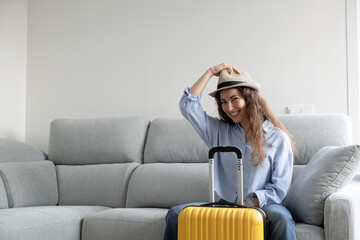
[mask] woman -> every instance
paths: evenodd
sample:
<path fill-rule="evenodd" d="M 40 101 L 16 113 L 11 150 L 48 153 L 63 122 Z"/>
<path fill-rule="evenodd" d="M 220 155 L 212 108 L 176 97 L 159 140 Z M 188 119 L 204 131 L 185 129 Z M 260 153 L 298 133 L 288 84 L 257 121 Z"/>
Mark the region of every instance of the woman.
<path fill-rule="evenodd" d="M 233 66 L 223 63 L 209 68 L 191 88 L 187 88 L 180 102 L 180 109 L 185 118 L 189 121 L 206 144 L 211 148 L 217 146 L 237 146 L 242 150 L 243 156 L 244 178 L 243 186 L 244 192 L 244 206 L 259 207 L 264 210 L 269 220 L 268 239 L 279 240 L 283 239 L 292 240 L 296 239 L 296 231 L 294 222 L 290 213 L 284 206 L 280 205 L 289 189 L 292 175 L 294 143 L 292 137 L 276 118 L 259 94 L 260 85 L 252 80 L 249 74 L 244 71 L 240 71 Z M 214 162 L 215 172 L 215 190 L 222 200 L 233 202 L 237 202 L 237 180 L 236 159 L 232 159 L 229 155 L 221 153 Z M 215 97 L 218 108 L 220 119 L 208 116 L 203 110 L 200 104 L 201 94 L 212 76 L 220 76 L 216 90 L 209 95 Z M 191 203 L 178 206 L 171 208 L 166 217 L 166 228 L 163 240 L 177 240 L 177 220 L 179 212 L 186 206 L 195 204 Z"/>

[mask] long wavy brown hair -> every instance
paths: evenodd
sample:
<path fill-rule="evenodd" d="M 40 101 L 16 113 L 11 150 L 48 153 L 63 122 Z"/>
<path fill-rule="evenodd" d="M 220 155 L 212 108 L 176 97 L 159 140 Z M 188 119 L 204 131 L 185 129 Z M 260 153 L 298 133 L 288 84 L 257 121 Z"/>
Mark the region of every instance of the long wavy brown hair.
<path fill-rule="evenodd" d="M 253 149 L 252 156 L 252 160 L 255 165 L 261 165 L 266 157 L 264 149 L 264 144 L 268 144 L 264 136 L 263 131 L 262 125 L 265 120 L 268 120 L 278 128 L 284 131 L 288 136 L 290 140 L 293 153 L 295 153 L 296 148 L 295 143 L 293 137 L 278 120 L 272 112 L 263 98 L 254 89 L 246 87 L 238 87 L 237 89 L 239 90 L 241 95 L 244 99 L 246 103 L 246 111 L 248 120 L 250 125 L 249 126 L 250 141 L 251 141 Z M 220 91 L 218 91 L 215 97 L 220 117 L 221 120 L 232 125 L 235 124 L 229 116 L 223 111 L 220 96 Z"/>

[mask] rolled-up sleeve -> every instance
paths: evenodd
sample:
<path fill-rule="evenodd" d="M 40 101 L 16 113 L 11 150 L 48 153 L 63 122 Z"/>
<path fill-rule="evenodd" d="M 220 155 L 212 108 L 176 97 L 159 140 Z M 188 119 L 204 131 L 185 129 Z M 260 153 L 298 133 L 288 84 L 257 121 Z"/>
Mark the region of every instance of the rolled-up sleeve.
<path fill-rule="evenodd" d="M 183 116 L 189 121 L 200 136 L 206 144 L 210 147 L 212 147 L 212 141 L 215 129 L 218 128 L 211 126 L 218 123 L 218 119 L 213 118 L 208 116 L 202 107 L 200 103 L 201 95 L 193 95 L 189 93 L 189 88 L 186 88 L 182 97 L 179 103 L 180 110 Z M 210 131 L 211 128 L 214 131 Z"/>

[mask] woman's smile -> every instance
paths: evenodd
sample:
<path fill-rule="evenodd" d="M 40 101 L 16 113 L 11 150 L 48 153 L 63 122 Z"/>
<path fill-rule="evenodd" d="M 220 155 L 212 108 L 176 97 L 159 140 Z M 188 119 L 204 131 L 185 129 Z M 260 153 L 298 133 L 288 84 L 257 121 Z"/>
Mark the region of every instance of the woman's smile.
<path fill-rule="evenodd" d="M 229 89 L 221 90 L 220 95 L 222 108 L 225 113 L 236 123 L 239 123 L 247 120 L 246 115 L 246 103 L 239 90 L 239 89 L 235 88 L 231 88 Z"/>
<path fill-rule="evenodd" d="M 232 112 L 231 111 L 230 116 L 235 116 L 241 112 L 239 111 L 235 111 L 237 112 Z"/>

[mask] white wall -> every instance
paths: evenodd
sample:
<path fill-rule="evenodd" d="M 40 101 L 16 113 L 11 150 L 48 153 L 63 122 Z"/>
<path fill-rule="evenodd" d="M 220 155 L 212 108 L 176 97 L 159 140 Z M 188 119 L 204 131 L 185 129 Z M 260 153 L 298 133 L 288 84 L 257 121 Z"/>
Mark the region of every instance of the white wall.
<path fill-rule="evenodd" d="M 214 1 L 192 1 L 155 0 L 151 1 L 79 0 L 75 1 L 65 0 L 31 0 L 28 7 L 28 53 L 26 141 L 47 151 L 50 122 L 56 118 L 97 118 L 141 115 L 151 120 L 157 117 L 181 117 L 178 108 L 178 102 L 184 88 L 191 85 L 209 66 L 226 61 L 250 72 L 254 79 L 262 84 L 262 94 L 276 113 L 284 113 L 286 105 L 301 104 L 313 104 L 317 113 L 339 112 L 347 114 L 346 17 L 346 1 L 332 0 L 272 0 L 242 1 L 236 0 Z M 216 109 L 212 99 L 204 94 L 202 103 L 209 114 L 216 115 Z M 215 77 L 204 92 L 209 92 L 217 86 Z"/>
<path fill-rule="evenodd" d="M 25 141 L 25 114 L 26 78 L 26 57 L 27 35 L 27 0 L 0 0 L 0 111 L 1 115 L 0 120 L 0 138 L 4 138 L 19 141 Z"/>
<path fill-rule="evenodd" d="M 359 46 L 360 42 L 359 41 L 360 24 L 359 13 L 360 13 L 359 0 L 346 0 L 347 15 L 347 54 L 348 62 L 347 60 L 348 88 L 348 114 L 353 122 L 353 133 L 354 143 L 359 144 L 360 140 L 360 94 L 359 71 L 360 68 L 359 63 L 360 50 Z"/>

